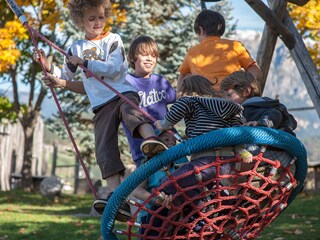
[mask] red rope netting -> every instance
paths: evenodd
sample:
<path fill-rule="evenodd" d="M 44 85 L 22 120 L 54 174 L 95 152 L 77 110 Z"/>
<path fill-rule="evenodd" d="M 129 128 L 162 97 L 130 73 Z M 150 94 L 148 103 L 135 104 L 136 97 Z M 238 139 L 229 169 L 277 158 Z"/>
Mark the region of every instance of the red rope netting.
<path fill-rule="evenodd" d="M 239 158 L 234 158 L 221 160 L 219 155 L 214 163 L 193 170 L 175 178 L 167 171 L 170 180 L 164 183 L 152 192 L 151 196 L 144 202 L 140 203 L 132 201 L 128 201 L 137 207 L 137 211 L 127 223 L 127 230 L 115 230 L 116 234 L 126 235 L 130 239 L 222 239 L 255 239 L 267 225 L 271 223 L 286 206 L 288 198 L 292 191 L 293 187 L 297 185 L 294 175 L 295 168 L 294 159 L 285 167 L 277 160 L 270 160 L 262 156 L 264 149 L 255 157 L 252 164 L 243 164 Z M 173 184 L 177 191 L 174 195 L 169 209 L 162 206 L 151 205 L 152 199 L 158 195 L 167 184 Z M 198 183 L 190 187 L 182 188 L 178 185 L 178 181 L 191 174 L 196 174 Z M 209 181 L 203 182 L 201 176 L 201 171 L 212 166 L 216 167 L 216 174 Z M 233 163 L 232 171 L 224 175 L 220 173 L 221 166 L 228 162 Z M 143 212 L 149 222 L 142 223 L 139 217 Z M 196 190 L 197 194 L 187 194 Z"/>

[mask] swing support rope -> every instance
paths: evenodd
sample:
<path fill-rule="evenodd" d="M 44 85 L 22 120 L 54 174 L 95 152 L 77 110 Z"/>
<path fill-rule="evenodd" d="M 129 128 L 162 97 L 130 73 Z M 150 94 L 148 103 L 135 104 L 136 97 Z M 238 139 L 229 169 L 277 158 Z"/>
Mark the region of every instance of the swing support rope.
<path fill-rule="evenodd" d="M 37 50 L 37 42 L 35 37 L 38 37 L 52 47 L 62 54 L 67 58 L 70 57 L 67 53 L 49 40 L 34 29 L 28 24 L 28 20 L 14 0 L 5 0 L 11 9 L 18 18 L 23 25 L 27 28 L 30 34 L 34 46 Z M 67 131 L 69 137 L 72 143 L 77 155 L 77 157 L 83 169 L 91 190 L 96 199 L 98 198 L 97 194 L 95 190 L 88 172 L 86 168 L 79 150 L 67 122 L 56 95 L 53 89 L 53 87 L 49 86 L 51 92 Z M 81 68 L 89 74 L 89 77 L 93 77 L 101 83 L 112 91 L 126 102 L 139 111 L 147 117 L 153 122 L 157 120 L 149 114 L 131 101 L 131 100 L 104 81 L 100 77 L 89 70 L 83 65 L 79 65 L 80 69 Z M 182 137 L 176 132 L 170 130 L 166 130 L 180 142 L 182 141 Z M 45 76 L 47 75 L 47 73 L 44 66 L 43 59 L 40 60 L 41 67 Z"/>

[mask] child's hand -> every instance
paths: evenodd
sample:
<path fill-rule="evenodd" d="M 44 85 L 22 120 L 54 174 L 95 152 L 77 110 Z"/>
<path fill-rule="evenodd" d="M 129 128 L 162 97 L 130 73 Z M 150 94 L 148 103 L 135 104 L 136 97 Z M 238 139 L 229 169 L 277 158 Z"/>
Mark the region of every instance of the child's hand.
<path fill-rule="evenodd" d="M 34 48 L 33 51 L 33 57 L 34 61 L 38 62 L 38 63 L 40 62 L 40 58 L 43 57 L 44 59 L 45 55 L 45 54 L 43 50 L 42 49 L 38 49 Z"/>
<path fill-rule="evenodd" d="M 68 58 L 68 62 L 76 66 L 81 65 L 85 64 L 84 63 L 84 60 L 80 58 L 77 56 L 69 56 Z"/>
<path fill-rule="evenodd" d="M 65 88 L 66 84 L 66 80 L 61 79 L 57 78 L 50 74 L 46 74 L 48 75 L 42 77 L 42 79 L 46 86 L 52 87 L 55 88 Z"/>
<path fill-rule="evenodd" d="M 246 163 L 251 163 L 253 161 L 253 157 L 251 153 L 245 149 L 242 149 L 239 153 L 243 162 Z"/>
<path fill-rule="evenodd" d="M 50 72 L 51 68 L 51 64 L 49 60 L 47 59 L 43 50 L 42 49 L 38 49 L 34 48 L 33 51 L 33 57 L 34 61 L 37 61 L 35 62 L 40 63 L 41 59 L 43 59 L 43 60 L 44 68 L 45 66 L 47 72 Z"/>
<path fill-rule="evenodd" d="M 257 126 L 260 124 L 256 121 L 250 121 L 245 124 L 247 126 Z"/>
<path fill-rule="evenodd" d="M 158 130 L 159 129 L 161 131 L 165 130 L 162 126 L 162 125 L 161 121 L 164 121 L 162 120 L 157 120 L 154 124 Z"/>
<path fill-rule="evenodd" d="M 158 130 L 159 129 L 161 131 L 166 130 L 172 128 L 171 124 L 167 122 L 164 118 L 163 120 L 157 120 L 154 124 Z"/>
<path fill-rule="evenodd" d="M 253 157 L 251 154 L 246 157 L 242 158 L 242 161 L 245 163 L 251 163 L 253 161 Z"/>

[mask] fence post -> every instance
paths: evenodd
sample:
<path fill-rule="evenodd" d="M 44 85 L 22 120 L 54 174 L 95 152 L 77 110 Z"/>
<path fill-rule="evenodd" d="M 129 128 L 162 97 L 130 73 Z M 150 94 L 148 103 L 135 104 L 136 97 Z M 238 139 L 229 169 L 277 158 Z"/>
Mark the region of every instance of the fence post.
<path fill-rule="evenodd" d="M 57 163 L 57 156 L 58 148 L 56 143 L 54 143 L 53 146 L 53 154 L 52 163 L 52 167 L 51 176 L 55 176 L 56 167 Z"/>
<path fill-rule="evenodd" d="M 75 174 L 74 185 L 74 194 L 77 194 L 79 185 L 79 175 L 80 165 L 78 160 L 76 156 L 75 161 L 75 171 L 74 176 Z"/>

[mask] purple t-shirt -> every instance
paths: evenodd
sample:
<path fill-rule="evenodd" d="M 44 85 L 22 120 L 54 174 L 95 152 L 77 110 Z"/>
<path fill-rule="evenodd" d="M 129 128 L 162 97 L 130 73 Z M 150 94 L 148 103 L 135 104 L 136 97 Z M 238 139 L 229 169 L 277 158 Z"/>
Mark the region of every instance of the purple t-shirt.
<path fill-rule="evenodd" d="M 169 82 L 162 75 L 156 74 L 151 74 L 150 78 L 141 78 L 137 77 L 132 74 L 127 74 L 126 79 L 136 90 L 138 93 L 140 98 L 140 102 L 139 107 L 148 113 L 153 117 L 158 120 L 164 118 L 168 110 L 167 105 L 175 102 L 176 98 L 176 93 Z M 133 161 L 135 161 L 144 156 L 140 150 L 140 146 L 143 140 L 142 138 L 134 138 L 124 124 L 123 125 L 129 143 Z"/>

